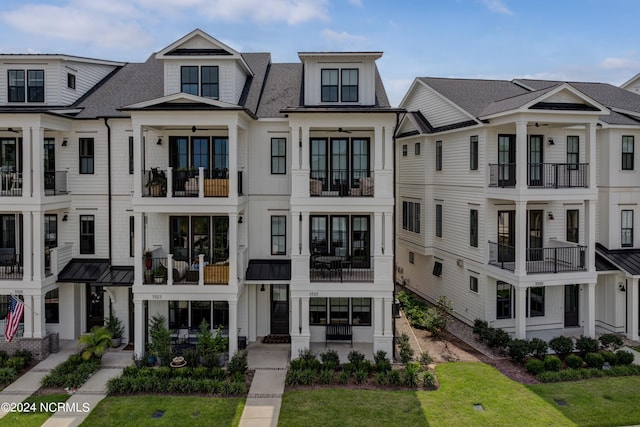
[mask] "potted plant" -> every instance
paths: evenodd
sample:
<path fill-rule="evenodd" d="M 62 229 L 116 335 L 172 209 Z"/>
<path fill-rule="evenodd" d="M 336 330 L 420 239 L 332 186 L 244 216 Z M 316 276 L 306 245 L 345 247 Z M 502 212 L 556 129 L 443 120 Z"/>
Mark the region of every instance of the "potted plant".
<path fill-rule="evenodd" d="M 153 270 L 154 280 L 156 284 L 160 284 L 164 282 L 165 278 L 165 271 L 167 271 L 163 268 L 165 267 L 159 266 Z"/>
<path fill-rule="evenodd" d="M 145 186 L 150 189 L 151 196 L 158 197 L 166 195 L 167 183 L 166 172 L 157 168 L 151 168 L 151 174 Z"/>
<path fill-rule="evenodd" d="M 124 328 L 121 321 L 115 315 L 111 306 L 109 310 L 109 315 L 106 321 L 105 328 L 110 332 L 112 339 L 112 347 L 120 347 L 122 338 L 124 332 Z"/>
<path fill-rule="evenodd" d="M 152 252 L 147 250 L 144 254 L 144 260 L 145 270 L 144 272 L 145 282 L 148 283 L 152 282 L 153 278 L 153 273 L 151 269 L 152 267 Z"/>

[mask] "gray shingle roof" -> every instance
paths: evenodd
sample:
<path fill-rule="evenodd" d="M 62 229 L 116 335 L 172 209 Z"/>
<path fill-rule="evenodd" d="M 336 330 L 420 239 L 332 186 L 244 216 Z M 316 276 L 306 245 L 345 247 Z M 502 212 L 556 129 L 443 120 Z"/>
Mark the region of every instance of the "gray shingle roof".
<path fill-rule="evenodd" d="M 245 53 L 241 54 L 243 58 L 252 71 L 254 75 L 245 87 L 245 88 L 240 100 L 240 105 L 244 105 L 248 110 L 257 115 L 258 105 L 260 99 L 260 95 L 271 59 L 270 53 Z"/>
<path fill-rule="evenodd" d="M 271 64 L 266 80 L 257 113 L 258 117 L 282 117 L 285 115 L 280 111 L 288 107 L 298 106 L 300 103 L 302 80 L 302 64 L 290 63 L 281 63 L 277 64 Z"/>
<path fill-rule="evenodd" d="M 543 89 L 518 95 L 490 103 L 484 108 L 479 116 L 486 116 L 508 111 L 519 108 L 543 95 L 553 89 L 553 87 Z"/>

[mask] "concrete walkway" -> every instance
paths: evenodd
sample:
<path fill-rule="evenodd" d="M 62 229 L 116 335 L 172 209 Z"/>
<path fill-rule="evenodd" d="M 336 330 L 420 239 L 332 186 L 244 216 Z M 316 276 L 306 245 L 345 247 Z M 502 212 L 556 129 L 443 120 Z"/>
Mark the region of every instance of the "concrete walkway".
<path fill-rule="evenodd" d="M 240 421 L 239 427 L 258 427 L 277 426 L 281 404 L 290 357 L 290 344 L 272 344 L 252 343 L 248 348 L 248 361 L 249 369 L 255 370 L 254 376 Z"/>
<path fill-rule="evenodd" d="M 59 341 L 59 352 L 50 354 L 50 355 L 0 392 L 0 403 L 19 403 L 29 397 L 40 388 L 41 380 L 45 376 L 60 363 L 66 360 L 69 356 L 78 351 L 75 347 L 75 341 L 65 340 Z M 2 418 L 8 413 L 0 409 L 0 418 Z"/>
<path fill-rule="evenodd" d="M 56 412 L 42 425 L 46 427 L 70 427 L 80 425 L 101 400 L 107 396 L 106 391 L 106 385 L 109 379 L 121 375 L 123 369 L 133 363 L 132 355 L 132 351 L 115 350 L 111 350 L 103 356 L 100 369 L 81 387 L 77 391 L 77 392 L 66 401 L 66 408 L 72 408 L 76 411 L 62 412 Z"/>

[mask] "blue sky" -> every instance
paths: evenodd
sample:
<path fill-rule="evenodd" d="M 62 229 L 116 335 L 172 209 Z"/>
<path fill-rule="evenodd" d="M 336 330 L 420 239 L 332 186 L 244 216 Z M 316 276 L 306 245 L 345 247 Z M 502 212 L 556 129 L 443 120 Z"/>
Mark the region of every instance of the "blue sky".
<path fill-rule="evenodd" d="M 139 62 L 197 27 L 241 52 L 271 52 L 273 62 L 298 62 L 297 52 L 364 50 L 385 52 L 378 64 L 392 104 L 397 105 L 415 77 L 420 76 L 502 79 L 531 78 L 606 82 L 619 85 L 640 71 L 640 56 L 637 32 L 640 1 L 632 0 L 256 0 L 2 0 L 0 7 L 0 53 L 59 53 L 122 61 Z"/>

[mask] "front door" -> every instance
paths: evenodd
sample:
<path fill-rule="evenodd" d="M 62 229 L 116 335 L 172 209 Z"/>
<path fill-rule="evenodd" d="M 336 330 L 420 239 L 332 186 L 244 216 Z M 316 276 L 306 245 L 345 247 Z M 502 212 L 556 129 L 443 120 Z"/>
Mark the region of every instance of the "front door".
<path fill-rule="evenodd" d="M 288 285 L 274 284 L 271 287 L 271 334 L 289 334 L 289 324 Z"/>
<path fill-rule="evenodd" d="M 101 327 L 104 326 L 104 291 L 102 286 L 89 285 L 88 287 L 87 298 L 87 328 L 86 332 L 90 332 L 93 327 L 97 326 Z"/>
<path fill-rule="evenodd" d="M 543 180 L 543 135 L 532 135 L 529 137 L 528 164 L 528 185 L 534 187 L 538 187 L 542 186 Z"/>
<path fill-rule="evenodd" d="M 565 285 L 564 310 L 564 327 L 572 327 L 579 326 L 579 285 Z"/>
<path fill-rule="evenodd" d="M 514 187 L 516 182 L 515 158 L 516 154 L 515 149 L 515 135 L 506 135 L 502 134 L 498 136 L 498 187 Z"/>

